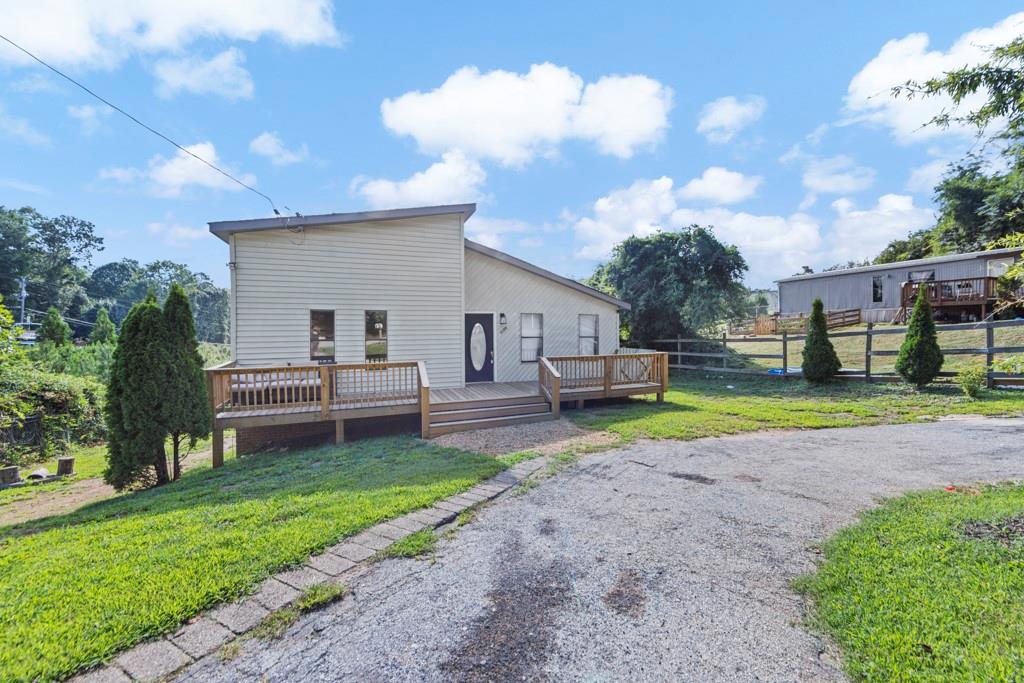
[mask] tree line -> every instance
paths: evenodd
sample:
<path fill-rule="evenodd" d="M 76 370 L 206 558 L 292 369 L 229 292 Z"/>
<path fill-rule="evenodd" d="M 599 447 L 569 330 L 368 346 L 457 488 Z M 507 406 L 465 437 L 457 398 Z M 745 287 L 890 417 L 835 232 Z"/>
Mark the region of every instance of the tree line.
<path fill-rule="evenodd" d="M 229 291 L 215 285 L 207 274 L 193 271 L 186 265 L 167 260 L 160 260 L 144 265 L 133 259 L 124 259 L 92 268 L 93 259 L 104 249 L 103 238 L 97 235 L 95 226 L 91 222 L 72 216 L 47 217 L 30 207 L 12 209 L 0 206 L 0 294 L 17 315 L 21 276 L 27 278 L 27 309 L 44 312 L 54 307 L 62 317 L 93 323 L 104 309 L 116 325 L 120 325 L 133 305 L 144 300 L 151 293 L 161 300 L 169 294 L 172 282 L 182 286 L 193 310 L 197 337 L 204 342 L 227 343 L 229 331 Z M 83 338 L 89 335 L 90 325 L 71 322 L 72 336 Z"/>

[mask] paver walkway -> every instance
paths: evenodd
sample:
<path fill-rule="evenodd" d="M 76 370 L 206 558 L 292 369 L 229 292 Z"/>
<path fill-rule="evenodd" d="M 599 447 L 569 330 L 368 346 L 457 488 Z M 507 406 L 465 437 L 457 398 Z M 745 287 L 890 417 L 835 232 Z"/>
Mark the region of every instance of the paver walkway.
<path fill-rule="evenodd" d="M 646 442 L 588 457 L 571 470 L 520 495 L 503 495 L 440 547 L 436 561 L 388 560 L 351 583 L 352 593 L 342 601 L 298 621 L 280 641 L 249 641 L 233 661 L 205 658 L 182 672 L 180 682 L 279 681 L 532 680 L 829 681 L 843 678 L 826 646 L 802 628 L 803 602 L 788 587 L 793 578 L 811 570 L 817 556 L 813 547 L 883 496 L 950 483 L 1024 478 L 1024 420 L 964 420 L 926 424 L 748 435 L 687 442 Z"/>

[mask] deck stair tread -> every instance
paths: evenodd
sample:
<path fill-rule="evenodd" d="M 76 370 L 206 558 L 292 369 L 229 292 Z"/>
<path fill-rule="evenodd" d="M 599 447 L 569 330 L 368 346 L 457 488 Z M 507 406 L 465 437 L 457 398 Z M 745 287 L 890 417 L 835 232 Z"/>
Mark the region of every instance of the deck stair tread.
<path fill-rule="evenodd" d="M 543 413 L 525 414 L 452 421 L 431 424 L 431 436 L 447 433 L 519 424 L 551 420 L 555 417 L 548 411 Z"/>
<path fill-rule="evenodd" d="M 470 419 L 516 415 L 524 415 L 551 412 L 550 404 L 544 400 L 531 403 L 452 409 L 432 410 L 430 416 L 432 424 L 465 420 Z"/>

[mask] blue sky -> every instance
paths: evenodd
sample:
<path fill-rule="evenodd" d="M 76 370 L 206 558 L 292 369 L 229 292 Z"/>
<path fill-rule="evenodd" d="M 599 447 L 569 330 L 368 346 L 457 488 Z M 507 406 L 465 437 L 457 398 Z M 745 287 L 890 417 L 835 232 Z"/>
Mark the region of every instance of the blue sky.
<path fill-rule="evenodd" d="M 919 125 L 945 105 L 941 101 L 907 102 L 888 97 L 890 85 L 979 61 L 986 46 L 1005 43 L 1024 29 L 1019 4 L 1010 2 L 704 3 L 507 3 L 332 3 L 321 0 L 171 3 L 120 0 L 4 1 L 0 31 L 196 152 L 252 183 L 281 206 L 307 214 L 465 201 L 478 201 L 478 214 L 466 225 L 470 236 L 571 277 L 586 276 L 624 236 L 695 223 L 713 225 L 722 240 L 739 245 L 751 266 L 747 283 L 761 287 L 800 268 L 873 257 L 890 239 L 932 223 L 931 187 L 946 163 L 975 143 L 970 131 L 921 129 Z M 206 233 L 206 221 L 268 216 L 267 202 L 225 180 L 0 44 L 0 203 L 80 216 L 95 223 L 107 246 L 95 263 L 122 258 L 179 260 L 227 284 L 227 246 Z"/>

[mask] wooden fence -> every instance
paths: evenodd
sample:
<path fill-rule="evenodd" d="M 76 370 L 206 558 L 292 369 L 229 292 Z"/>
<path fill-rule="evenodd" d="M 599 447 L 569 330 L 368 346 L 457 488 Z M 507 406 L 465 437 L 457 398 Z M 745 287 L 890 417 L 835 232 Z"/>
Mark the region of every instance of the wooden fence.
<path fill-rule="evenodd" d="M 676 369 L 782 377 L 799 377 L 801 372 L 791 370 L 790 362 L 800 363 L 800 357 L 791 358 L 791 344 L 806 340 L 806 334 L 793 334 L 783 331 L 779 337 L 731 337 L 727 334 L 714 338 L 660 339 L 650 343 L 669 354 L 669 368 Z M 996 346 L 996 330 L 1024 326 L 1024 320 L 993 321 L 937 326 L 939 333 L 957 331 L 984 331 L 986 344 L 982 347 L 958 348 L 942 347 L 945 356 L 962 355 L 984 356 L 988 374 L 987 385 L 1018 383 L 1024 375 L 994 371 L 991 367 L 997 355 L 1024 353 L 1024 346 Z M 872 371 L 872 358 L 898 356 L 898 349 L 874 349 L 873 341 L 876 337 L 906 333 L 906 327 L 875 327 L 873 323 L 868 323 L 866 329 L 830 333 L 830 339 L 863 337 L 863 368 L 840 370 L 840 378 L 868 381 L 894 379 L 899 376 L 894 372 Z M 781 344 L 781 353 L 745 353 L 730 348 L 730 344 L 746 344 L 767 343 Z M 747 367 L 752 360 L 780 360 L 778 368 L 771 369 L 729 366 L 739 363 Z M 938 376 L 953 377 L 957 372 L 943 371 Z M 684 345 L 690 347 L 696 346 L 699 350 L 684 349 Z"/>
<path fill-rule="evenodd" d="M 777 335 L 782 333 L 799 334 L 806 331 L 808 318 L 805 314 L 789 315 L 781 315 L 776 313 L 771 315 L 761 315 L 751 319 L 731 321 L 727 324 L 728 333 L 732 335 L 749 336 Z M 846 309 L 825 312 L 827 329 L 856 325 L 861 323 L 861 309 Z"/>

